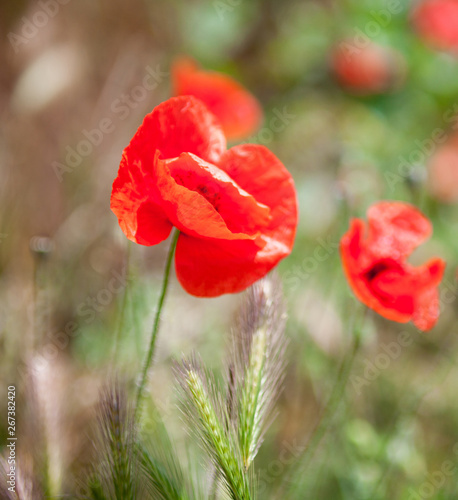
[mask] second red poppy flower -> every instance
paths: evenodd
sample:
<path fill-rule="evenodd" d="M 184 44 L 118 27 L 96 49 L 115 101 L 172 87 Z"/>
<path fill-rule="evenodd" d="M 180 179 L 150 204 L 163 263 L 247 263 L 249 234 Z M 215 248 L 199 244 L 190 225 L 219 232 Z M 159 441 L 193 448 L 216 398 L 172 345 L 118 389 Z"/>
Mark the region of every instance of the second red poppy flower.
<path fill-rule="evenodd" d="M 368 211 L 368 226 L 362 219 L 353 219 L 349 230 L 341 239 L 341 255 L 346 276 L 356 296 L 366 305 L 388 319 L 404 323 L 411 320 L 420 330 L 428 330 L 433 327 L 439 317 L 439 297 L 437 288 L 442 278 L 446 262 L 436 257 L 417 268 L 408 263 L 407 259 L 414 249 L 429 237 L 432 231 L 431 223 L 414 207 L 406 203 L 384 201 L 372 205 Z"/>

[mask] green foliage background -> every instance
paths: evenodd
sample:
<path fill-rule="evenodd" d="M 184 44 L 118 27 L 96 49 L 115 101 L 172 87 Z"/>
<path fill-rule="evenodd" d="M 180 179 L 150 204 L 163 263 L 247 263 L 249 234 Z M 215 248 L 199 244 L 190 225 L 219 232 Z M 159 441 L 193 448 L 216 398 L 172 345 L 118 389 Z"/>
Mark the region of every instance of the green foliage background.
<path fill-rule="evenodd" d="M 264 143 L 282 160 L 295 178 L 300 208 L 300 221 L 294 253 L 280 265 L 288 311 L 288 367 L 284 391 L 277 406 L 279 413 L 256 460 L 264 499 L 278 486 L 292 452 L 313 434 L 339 376 L 339 368 L 351 349 L 355 322 L 362 322 L 362 344 L 356 356 L 343 398 L 333 409 L 324 436 L 309 460 L 299 498 L 343 500 L 432 498 L 450 500 L 458 497 L 457 303 L 458 207 L 435 200 L 428 191 L 427 155 L 421 150 L 437 128 L 451 136 L 458 124 L 450 118 L 458 109 L 458 58 L 429 49 L 414 33 L 409 18 L 410 3 L 377 1 L 171 0 L 72 0 L 15 51 L 7 35 L 21 32 L 25 19 L 33 19 L 38 3 L 24 1 L 1 3 L 0 148 L 1 187 L 0 242 L 0 413 L 6 416 L 6 386 L 18 385 L 18 446 L 27 454 L 44 447 L 55 455 L 53 491 L 73 495 L 78 478 L 90 460 L 92 413 L 101 384 L 112 371 L 115 335 L 121 335 L 115 364 L 131 388 L 141 365 L 158 294 L 167 245 L 145 248 L 131 245 L 128 292 L 101 294 L 116 273 L 125 274 L 127 244 L 109 208 L 109 196 L 122 150 L 147 112 L 170 95 L 168 76 L 121 120 L 112 103 L 141 83 L 148 65 L 168 73 L 173 57 L 184 52 L 194 57 L 206 67 L 233 75 L 260 99 L 266 113 L 262 130 L 246 142 Z M 438 254 L 449 263 L 442 288 L 443 309 L 437 326 L 430 333 L 420 333 L 411 325 L 392 323 L 369 312 L 352 297 L 342 272 L 337 246 L 351 216 L 364 216 L 368 205 L 380 199 L 406 200 L 418 206 L 433 221 L 434 236 L 412 256 L 416 263 Z M 150 390 L 180 451 L 186 439 L 175 405 L 171 361 L 196 349 L 210 368 L 218 372 L 239 296 L 205 300 L 187 296 L 174 278 L 165 310 Z M 341 39 L 361 36 L 361 32 L 376 42 L 396 48 L 405 58 L 408 70 L 404 84 L 394 92 L 372 97 L 353 95 L 338 86 L 330 70 L 330 51 Z M 74 148 L 105 117 L 113 119 L 114 130 L 59 182 L 52 162 L 64 162 L 68 146 Z M 34 342 L 48 347 L 52 353 L 47 378 L 28 380 Z M 446 461 L 452 461 L 453 473 L 428 496 L 424 484 L 436 480 Z M 39 88 L 51 88 L 60 73 L 72 76 L 45 100 L 36 98 Z M 381 368 L 381 355 L 403 335 L 410 340 Z M 50 253 L 29 252 L 31 237 L 49 236 Z M 280 112 L 289 115 L 281 131 L 274 131 L 271 120 Z M 382 25 L 376 19 L 394 3 L 397 11 Z M 61 50 L 61 58 L 47 67 L 42 60 Z M 0 417 L 0 440 L 6 442 L 6 417 Z M 401 165 L 405 159 L 413 168 L 407 176 Z M 32 404 L 31 384 L 38 402 Z M 30 69 L 41 61 L 35 74 Z"/>

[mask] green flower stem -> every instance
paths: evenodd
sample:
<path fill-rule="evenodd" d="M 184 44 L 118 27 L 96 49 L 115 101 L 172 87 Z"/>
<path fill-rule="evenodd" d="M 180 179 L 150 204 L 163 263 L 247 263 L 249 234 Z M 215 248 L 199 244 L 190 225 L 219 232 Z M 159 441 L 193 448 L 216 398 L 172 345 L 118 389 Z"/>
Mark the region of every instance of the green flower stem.
<path fill-rule="evenodd" d="M 112 360 L 113 366 L 115 366 L 117 358 L 123 330 L 124 329 L 125 315 L 128 299 L 128 287 L 130 262 L 131 241 L 127 240 L 127 245 L 125 259 L 125 274 L 127 283 L 123 291 L 122 301 L 120 306 L 118 323 L 114 341 L 113 345 Z"/>
<path fill-rule="evenodd" d="M 155 351 L 155 346 L 160 323 L 160 319 L 168 287 L 170 272 L 177 242 L 180 232 L 175 229 L 173 235 L 167 258 L 163 279 L 161 293 L 159 299 L 155 318 L 148 352 L 143 367 L 140 381 L 137 392 L 135 410 L 135 418 L 139 418 L 141 415 L 141 408 L 143 395 L 148 373 L 152 363 Z"/>

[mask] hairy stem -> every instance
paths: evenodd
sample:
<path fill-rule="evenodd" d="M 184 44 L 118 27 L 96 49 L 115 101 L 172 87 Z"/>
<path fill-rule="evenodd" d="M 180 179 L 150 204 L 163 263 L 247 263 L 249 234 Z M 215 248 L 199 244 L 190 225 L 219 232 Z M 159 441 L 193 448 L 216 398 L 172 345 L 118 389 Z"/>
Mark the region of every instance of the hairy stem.
<path fill-rule="evenodd" d="M 117 358 L 124 325 L 125 314 L 127 306 L 128 293 L 127 282 L 125 287 L 124 287 L 121 305 L 120 304 L 119 317 L 115 337 L 113 346 L 112 359 L 113 366 L 115 366 Z M 128 241 L 125 258 L 125 272 L 126 280 L 128 283 L 129 277 L 130 252 L 131 250 L 131 243 L 128 239 Z"/>
<path fill-rule="evenodd" d="M 160 294 L 151 336 L 148 353 L 145 359 L 137 392 L 135 410 L 135 419 L 140 418 L 141 414 L 142 399 L 149 369 L 150 369 L 153 359 L 155 351 L 155 347 L 158 333 L 161 315 L 169 282 L 170 271 L 177 242 L 180 232 L 176 229 L 172 235 L 172 239 L 167 258 L 163 279 L 161 292 Z"/>

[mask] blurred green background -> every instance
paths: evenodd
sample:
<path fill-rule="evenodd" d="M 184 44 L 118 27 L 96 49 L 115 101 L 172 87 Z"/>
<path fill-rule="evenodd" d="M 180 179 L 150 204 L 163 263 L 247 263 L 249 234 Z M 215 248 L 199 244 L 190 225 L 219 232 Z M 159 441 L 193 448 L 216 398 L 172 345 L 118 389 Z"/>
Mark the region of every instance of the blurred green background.
<path fill-rule="evenodd" d="M 190 54 L 206 68 L 228 73 L 245 85 L 261 102 L 266 115 L 262 129 L 246 142 L 264 143 L 284 162 L 296 181 L 301 218 L 294 253 L 279 266 L 288 307 L 289 365 L 278 416 L 256 461 L 265 498 L 275 488 L 288 465 L 280 458 L 312 434 L 339 374 L 339 366 L 351 347 L 353 323 L 364 316 L 362 346 L 355 359 L 343 401 L 336 408 L 305 474 L 303 499 L 458 499 L 457 299 L 458 199 L 444 199 L 442 189 L 458 190 L 449 178 L 435 180 L 431 162 L 443 143 L 454 137 L 458 123 L 458 59 L 449 53 L 435 51 L 417 36 L 410 19 L 410 2 L 355 0 L 280 1 L 268 0 L 73 0 L 49 2 L 14 0 L 0 5 L 0 194 L 2 202 L 0 228 L 0 440 L 6 443 L 6 386 L 18 386 L 18 448 L 25 457 L 45 447 L 55 459 L 54 480 L 62 494 L 73 494 L 78 476 L 90 459 L 90 423 L 100 384 L 116 370 L 132 384 L 144 355 L 158 294 L 168 244 L 152 247 L 130 246 L 130 268 L 126 271 L 127 242 L 109 208 L 110 193 L 122 152 L 147 112 L 170 95 L 170 65 L 176 55 Z M 417 263 L 437 255 L 449 263 L 441 290 L 442 312 L 437 326 L 427 334 L 373 315 L 354 299 L 343 276 L 337 245 L 352 216 L 364 216 L 368 205 L 380 199 L 406 200 L 418 206 L 433 222 L 434 236 L 412 256 Z M 184 439 L 175 402 L 170 361 L 195 349 L 214 370 L 220 370 L 227 338 L 240 297 L 198 299 L 188 296 L 173 278 L 166 305 L 151 388 L 178 442 Z M 386 60 L 389 85 L 385 92 L 360 92 L 341 84 L 332 69 L 332 52 L 345 40 L 354 47 L 374 43 L 397 50 L 397 58 Z M 107 118 L 114 125 L 87 152 L 80 144 Z M 157 89 L 143 92 L 135 90 L 150 71 L 159 76 Z M 63 172 L 70 149 L 85 151 Z M 113 342 L 118 333 L 121 337 L 118 361 L 113 366 Z M 446 461 L 452 461 L 452 473 L 440 475 Z M 281 114 L 284 125 L 273 127 L 271 119 Z M 433 182 L 445 184 L 438 192 Z"/>

